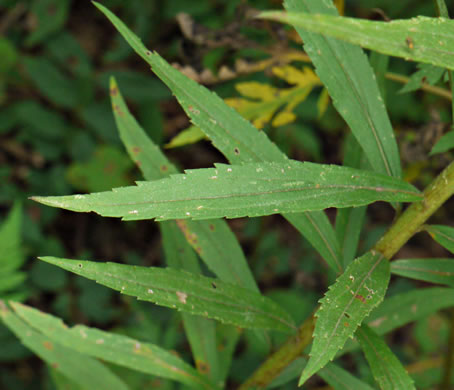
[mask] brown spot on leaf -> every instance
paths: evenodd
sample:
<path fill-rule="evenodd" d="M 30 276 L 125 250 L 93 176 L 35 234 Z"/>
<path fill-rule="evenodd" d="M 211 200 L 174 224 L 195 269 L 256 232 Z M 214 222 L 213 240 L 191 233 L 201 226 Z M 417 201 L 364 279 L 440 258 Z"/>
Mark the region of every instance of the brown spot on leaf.
<path fill-rule="evenodd" d="M 161 172 L 167 172 L 168 170 L 168 166 L 166 165 L 162 165 L 160 168 Z"/>
<path fill-rule="evenodd" d="M 209 224 L 209 228 L 211 231 L 215 231 L 215 226 L 213 224 Z"/>
<path fill-rule="evenodd" d="M 360 294 L 356 294 L 355 297 L 355 299 L 357 299 L 361 301 L 362 303 L 366 303 L 366 299 L 361 295 Z"/>
<path fill-rule="evenodd" d="M 58 369 L 59 368 L 59 364 L 55 362 L 50 365 L 55 369 Z"/>
<path fill-rule="evenodd" d="M 234 153 L 237 155 L 241 154 L 240 153 L 240 151 L 237 147 L 234 149 Z"/>
<path fill-rule="evenodd" d="M 210 365 L 206 362 L 200 360 L 196 360 L 196 366 L 199 372 L 203 374 L 208 374 L 210 371 Z"/>
<path fill-rule="evenodd" d="M 198 236 L 194 233 L 189 230 L 188 227 L 187 223 L 183 220 L 176 220 L 177 225 L 183 233 L 185 235 L 186 239 L 191 246 L 200 254 L 202 252 L 202 248 L 196 245 L 198 242 Z"/>
<path fill-rule="evenodd" d="M 45 348 L 50 351 L 54 350 L 53 349 L 53 344 L 49 341 L 44 341 L 43 344 L 44 348 Z"/>
<path fill-rule="evenodd" d="M 140 147 L 136 146 L 132 148 L 132 152 L 135 154 L 139 154 L 142 150 Z"/>
<path fill-rule="evenodd" d="M 118 94 L 118 88 L 116 87 L 112 87 L 111 86 L 110 91 L 111 96 L 117 96 Z"/>

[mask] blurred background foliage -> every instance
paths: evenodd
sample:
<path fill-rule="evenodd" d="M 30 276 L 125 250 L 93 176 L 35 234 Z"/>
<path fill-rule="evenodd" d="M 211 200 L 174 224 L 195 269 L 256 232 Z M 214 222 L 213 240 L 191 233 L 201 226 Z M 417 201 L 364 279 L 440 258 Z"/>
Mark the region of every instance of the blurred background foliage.
<path fill-rule="evenodd" d="M 68 323 L 82 323 L 128 334 L 174 350 L 191 359 L 178 313 L 128 299 L 86 279 L 70 276 L 61 269 L 33 260 L 39 255 L 121 261 L 129 264 L 162 265 L 160 238 L 154 222 L 123 222 L 41 206 L 26 199 L 32 195 L 56 195 L 106 190 L 142 179 L 121 145 L 112 115 L 108 94 L 108 80 L 113 74 L 135 115 L 154 141 L 168 149 L 168 155 L 183 168 L 207 167 L 224 158 L 193 128 L 167 89 L 149 70 L 88 0 L 0 0 L 0 214 L 0 298 L 28 301 L 33 306 L 61 317 Z M 348 130 L 331 105 L 302 51 L 298 37 L 289 28 L 252 19 L 255 10 L 283 7 L 281 0 L 167 0 L 103 0 L 144 42 L 189 75 L 212 88 L 273 139 L 293 159 L 342 163 L 342 145 Z M 228 221 L 242 244 L 261 289 L 288 309 L 301 322 L 311 311 L 333 277 L 310 246 L 279 216 Z M 450 100 L 424 91 L 399 94 L 402 83 L 383 79 L 381 85 L 399 142 L 406 178 L 422 188 L 452 157 L 452 151 L 426 158 L 434 143 L 449 130 Z M 0 389 L 63 389 L 65 378 L 45 367 L 0 324 Z M 436 360 L 448 336 L 448 317 L 439 313 L 391 334 L 389 338 L 403 362 L 428 361 L 426 367 L 415 367 L 430 387 L 434 377 L 427 369 L 437 369 Z M 433 2 L 422 0 L 355 0 L 335 2 L 346 15 L 381 20 L 434 14 Z M 253 334 L 246 331 L 233 361 L 231 385 L 244 381 L 273 346 L 255 339 Z M 370 247 L 392 219 L 393 211 L 382 203 L 370 206 L 360 252 Z M 448 253 L 421 234 L 403 250 L 402 257 L 448 257 Z M 134 389 L 172 389 L 178 386 L 117 367 Z M 365 379 L 371 375 L 361 354 L 353 354 L 342 363 Z M 391 58 L 388 70 L 407 77 L 417 70 L 414 64 Z M 420 283 L 399 278 L 391 283 L 390 294 L 405 291 Z M 454 208 L 446 207 L 435 216 L 436 222 L 450 224 Z M 376 56 L 371 58 L 378 70 L 384 59 Z"/>

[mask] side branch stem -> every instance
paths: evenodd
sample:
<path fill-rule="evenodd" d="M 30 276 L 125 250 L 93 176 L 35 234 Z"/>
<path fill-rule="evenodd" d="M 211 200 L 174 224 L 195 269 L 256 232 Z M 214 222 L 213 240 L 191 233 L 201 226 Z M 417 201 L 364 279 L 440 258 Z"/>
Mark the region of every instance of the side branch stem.
<path fill-rule="evenodd" d="M 426 221 L 448 198 L 454 194 L 454 161 L 446 169 L 445 168 L 424 191 L 424 199 L 411 205 L 397 218 L 395 222 L 378 242 L 373 249 L 383 254 L 386 258 L 391 259 L 404 244 L 416 233 Z M 315 324 L 315 318 L 313 314 L 299 327 L 296 335 L 288 339 L 282 347 L 273 354 L 253 373 L 249 379 L 240 386 L 237 390 L 245 390 L 253 388 L 260 389 L 266 388 L 288 365 L 301 355 L 302 351 L 307 347 L 312 340 L 312 335 Z"/>

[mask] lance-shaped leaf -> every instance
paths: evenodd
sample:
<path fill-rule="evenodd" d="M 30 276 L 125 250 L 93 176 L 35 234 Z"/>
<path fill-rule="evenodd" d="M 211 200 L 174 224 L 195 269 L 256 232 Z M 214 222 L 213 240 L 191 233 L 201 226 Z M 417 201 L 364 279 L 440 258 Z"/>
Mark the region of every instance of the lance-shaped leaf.
<path fill-rule="evenodd" d="M 261 17 L 285 22 L 312 32 L 338 39 L 389 55 L 403 58 L 409 60 L 431 64 L 450 69 L 454 69 L 454 20 L 421 16 L 406 20 L 396 20 L 389 22 L 380 22 L 327 15 L 316 15 L 305 13 L 264 12 Z"/>
<path fill-rule="evenodd" d="M 373 311 L 367 321 L 368 325 L 381 335 L 418 319 L 426 317 L 430 314 L 443 309 L 454 307 L 454 288 L 449 288 L 434 287 L 414 290 L 409 292 L 398 294 L 386 299 L 377 309 Z"/>
<path fill-rule="evenodd" d="M 116 364 L 149 374 L 178 381 L 197 389 L 213 389 L 212 384 L 192 367 L 173 354 L 155 345 L 146 343 L 124 336 L 81 325 L 77 325 L 70 328 L 63 323 L 61 319 L 19 303 L 11 303 L 13 308 L 18 316 L 30 326 L 41 333 L 53 342 L 85 355 L 92 356 Z"/>
<path fill-rule="evenodd" d="M 272 329 L 288 332 L 295 329 L 291 316 L 270 299 L 244 288 L 215 279 L 169 268 L 142 267 L 111 263 L 105 263 L 44 257 L 42 260 L 77 274 L 96 281 L 101 284 L 131 296 L 192 314 L 200 315 L 245 328 Z"/>
<path fill-rule="evenodd" d="M 152 69 L 171 90 L 178 99 L 194 124 L 200 128 L 212 141 L 214 146 L 222 152 L 231 163 L 238 164 L 254 161 L 268 161 L 287 162 L 287 156 L 278 149 L 276 145 L 271 142 L 264 133 L 259 131 L 233 109 L 225 104 L 223 100 L 216 95 L 179 72 L 157 54 L 147 50 L 138 37 L 128 29 L 126 25 L 106 8 L 98 3 L 94 3 L 108 18 L 134 50 L 150 65 Z M 311 213 L 284 215 L 319 252 L 331 267 L 338 272 L 342 270 L 340 249 L 333 229 L 326 215 L 322 212 Z"/>
<path fill-rule="evenodd" d="M 391 272 L 394 274 L 418 280 L 435 283 L 444 284 L 454 288 L 454 259 L 442 258 L 432 258 L 428 259 L 404 259 L 393 261 L 391 264 Z"/>
<path fill-rule="evenodd" d="M 323 35 L 311 33 L 297 26 L 297 30 L 303 41 L 305 50 L 315 66 L 317 74 L 327 89 L 333 100 L 333 104 L 349 126 L 353 134 L 360 144 L 375 171 L 394 176 L 401 177 L 400 161 L 398 149 L 391 124 L 381 95 L 377 84 L 375 75 L 364 52 L 358 47 L 324 36 L 325 30 L 321 31 Z M 332 2 L 325 0 L 287 0 L 283 3 L 288 11 L 297 12 L 307 12 L 308 18 L 317 18 L 319 14 L 328 14 L 322 16 L 341 19 L 337 16 L 337 11 Z"/>
<path fill-rule="evenodd" d="M 382 338 L 366 325 L 362 325 L 356 332 L 356 336 L 369 364 L 374 377 L 382 390 L 408 389 L 409 390 L 416 389 L 413 380 L 406 371 L 401 363 L 382 339 Z"/>
<path fill-rule="evenodd" d="M 328 363 L 325 367 L 318 372 L 317 375 L 324 379 L 333 389 L 338 390 L 350 390 L 354 389 L 369 390 L 374 390 L 371 386 L 361 380 L 357 378 L 349 372 L 341 367 L 333 363 Z"/>
<path fill-rule="evenodd" d="M 432 238 L 449 251 L 454 254 L 454 228 L 452 227 L 441 225 L 428 225 L 430 226 L 425 226 L 425 230 L 430 234 Z"/>
<path fill-rule="evenodd" d="M 36 197 L 32 199 L 47 205 L 82 212 L 93 211 L 103 216 L 120 217 L 126 220 L 156 219 L 160 220 L 189 218 L 202 219 L 222 217 L 235 218 L 246 216 L 260 216 L 286 212 L 314 211 L 332 207 L 362 206 L 379 200 L 390 201 L 416 201 L 422 197 L 416 188 L 399 179 L 373 172 L 338 166 L 290 161 L 286 163 L 262 163 L 233 166 L 218 164 L 215 168 L 188 170 L 185 174 L 173 175 L 169 178 L 151 182 L 139 182 L 138 186 L 118 188 L 112 191 L 82 195 L 51 197 Z"/>
<path fill-rule="evenodd" d="M 115 390 L 128 390 L 128 387 L 115 375 L 99 361 L 76 351 L 71 348 L 67 348 L 41 332 L 41 329 L 33 327 L 21 319 L 18 315 L 8 308 L 3 301 L 0 301 L 0 318 L 7 327 L 20 339 L 22 343 L 48 364 L 69 378 L 84 389 Z M 12 301 L 9 302 L 14 305 Z"/>
<path fill-rule="evenodd" d="M 314 340 L 310 354 L 310 359 L 301 376 L 299 384 L 302 385 L 305 381 L 328 363 L 344 345 L 348 338 L 353 336 L 354 332 L 368 314 L 383 300 L 388 284 L 390 276 L 390 270 L 389 261 L 380 254 L 375 252 L 369 252 L 363 256 L 353 261 L 330 288 L 321 301 L 321 308 L 316 312 L 317 320 L 314 332 Z"/>

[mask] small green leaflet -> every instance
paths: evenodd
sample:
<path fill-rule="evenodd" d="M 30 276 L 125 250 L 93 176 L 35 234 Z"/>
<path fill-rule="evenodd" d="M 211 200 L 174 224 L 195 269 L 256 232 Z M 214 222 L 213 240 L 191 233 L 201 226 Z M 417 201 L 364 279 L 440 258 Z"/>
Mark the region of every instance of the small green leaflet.
<path fill-rule="evenodd" d="M 14 312 L 7 307 L 4 302 L 0 300 L 0 318 L 5 325 L 20 339 L 23 344 L 48 364 L 69 378 L 84 389 L 115 390 L 128 390 L 128 387 L 115 375 L 100 362 L 97 360 L 73 350 L 72 346 L 68 348 L 56 342 L 51 338 L 42 333 L 40 328 L 33 327 L 23 320 Z M 11 300 L 10 305 L 19 305 Z"/>
<path fill-rule="evenodd" d="M 270 299 L 244 288 L 215 279 L 169 268 L 144 267 L 132 266 L 122 264 L 63 259 L 50 257 L 44 257 L 39 259 L 87 278 L 130 296 L 134 296 L 141 300 L 148 301 L 192 314 L 200 315 L 245 328 L 271 329 L 290 332 L 296 329 L 290 315 L 284 311 Z"/>
<path fill-rule="evenodd" d="M 454 254 L 454 228 L 452 227 L 440 225 L 428 225 L 430 226 L 425 226 L 425 230 L 430 234 L 432 238 L 449 251 Z"/>
<path fill-rule="evenodd" d="M 428 259 L 402 259 L 391 262 L 391 272 L 394 274 L 418 280 L 447 285 L 454 288 L 454 259 L 444 258 L 432 258 Z"/>
<path fill-rule="evenodd" d="M 454 21 L 449 19 L 420 16 L 412 19 L 387 22 L 380 22 L 327 15 L 316 15 L 304 13 L 289 13 L 274 11 L 261 13 L 262 18 L 280 21 L 299 27 L 309 31 L 349 42 L 385 54 L 419 62 L 428 63 L 433 65 L 450 69 L 454 69 Z"/>
<path fill-rule="evenodd" d="M 150 65 L 152 69 L 171 90 L 181 103 L 191 119 L 210 139 L 215 147 L 219 149 L 232 164 L 241 164 L 253 161 L 257 162 L 266 161 L 287 162 L 288 158 L 274 143 L 270 141 L 264 133 L 259 131 L 215 94 L 180 73 L 157 54 L 149 51 L 135 34 L 131 32 L 122 21 L 106 8 L 98 3 L 93 3 L 108 18 L 134 50 Z M 331 267 L 338 272 L 342 270 L 339 248 L 334 231 L 324 212 L 306 213 L 300 214 L 296 213 L 284 215 L 319 252 Z"/>
<path fill-rule="evenodd" d="M 343 347 L 348 338 L 353 336 L 354 332 L 364 319 L 383 299 L 390 279 L 390 268 L 389 261 L 380 254 L 375 252 L 369 252 L 353 261 L 331 287 L 320 302 L 321 306 L 316 314 L 317 320 L 314 332 L 314 338 L 309 361 L 300 378 L 299 385 L 303 383 L 335 357 L 336 353 Z"/>
<path fill-rule="evenodd" d="M 399 179 L 377 173 L 340 166 L 317 164 L 307 162 L 289 161 L 285 163 L 255 163 L 236 166 L 217 164 L 215 168 L 188 170 L 185 174 L 173 175 L 169 178 L 150 182 L 137 182 L 138 186 L 118 188 L 112 191 L 82 195 L 51 197 L 35 197 L 31 199 L 47 205 L 80 212 L 88 212 L 93 211 L 104 216 L 121 217 L 125 220 L 134 220 L 153 219 L 159 220 L 193 218 L 202 219 L 223 217 L 232 218 L 247 216 L 260 216 L 286 212 L 314 211 L 332 207 L 362 206 L 379 200 L 390 201 L 417 201 L 422 197 L 416 188 Z"/>
<path fill-rule="evenodd" d="M 394 389 L 416 390 L 413 380 L 408 374 L 397 357 L 393 353 L 383 340 L 371 329 L 366 325 L 362 325 L 357 331 L 355 335 L 358 340 L 370 366 L 374 377 L 382 390 L 396 390 Z"/>
<path fill-rule="evenodd" d="M 197 389 L 213 389 L 212 385 L 191 366 L 173 354 L 157 346 L 139 341 L 125 336 L 80 325 L 69 328 L 58 318 L 42 312 L 28 306 L 17 303 L 11 303 L 16 314 L 31 327 L 40 332 L 54 342 L 82 354 L 95 357 L 103 360 L 149 374 L 178 381 Z M 85 361 L 86 355 L 81 360 Z"/>

